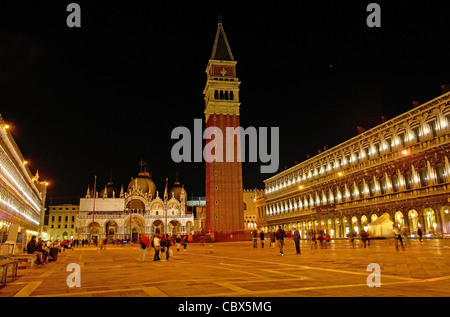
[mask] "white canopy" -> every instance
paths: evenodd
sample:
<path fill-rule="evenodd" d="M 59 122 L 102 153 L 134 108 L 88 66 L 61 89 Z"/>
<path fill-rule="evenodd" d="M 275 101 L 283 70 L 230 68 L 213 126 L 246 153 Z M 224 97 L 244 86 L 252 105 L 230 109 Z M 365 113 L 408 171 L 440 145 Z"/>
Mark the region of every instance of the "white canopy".
<path fill-rule="evenodd" d="M 371 223 L 368 224 L 369 228 L 368 229 L 369 236 L 373 238 L 376 237 L 385 237 L 383 238 L 392 237 L 393 235 L 393 222 L 390 218 L 389 213 L 385 213 Z"/>

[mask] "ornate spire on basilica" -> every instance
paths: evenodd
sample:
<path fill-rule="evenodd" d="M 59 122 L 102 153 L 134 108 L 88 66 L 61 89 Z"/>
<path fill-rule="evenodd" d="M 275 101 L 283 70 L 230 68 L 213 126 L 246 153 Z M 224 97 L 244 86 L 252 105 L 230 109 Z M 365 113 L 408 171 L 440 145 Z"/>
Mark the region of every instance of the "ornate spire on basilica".
<path fill-rule="evenodd" d="M 164 194 L 164 200 L 167 201 L 168 197 L 168 178 L 166 178 L 166 182 Z"/>

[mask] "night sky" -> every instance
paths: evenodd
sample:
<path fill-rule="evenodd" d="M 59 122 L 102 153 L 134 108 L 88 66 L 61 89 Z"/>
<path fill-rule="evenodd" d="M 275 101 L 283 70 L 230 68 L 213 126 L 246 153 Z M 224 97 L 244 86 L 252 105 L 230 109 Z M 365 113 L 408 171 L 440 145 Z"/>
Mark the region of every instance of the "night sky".
<path fill-rule="evenodd" d="M 93 187 L 94 175 L 98 175 L 97 190 L 102 190 L 111 175 L 118 190 L 139 173 L 139 160 L 146 160 L 158 190 L 163 193 L 166 176 L 171 183 L 178 171 L 189 196 L 205 196 L 204 163 L 173 163 L 169 152 L 177 140 L 171 140 L 171 130 L 180 125 L 193 130 L 194 118 L 204 119 L 205 70 L 211 53 L 219 15 L 223 15 L 223 25 L 237 65 L 237 75 L 240 80 L 241 127 L 280 127 L 280 171 L 306 159 L 307 154 L 314 155 L 327 144 L 330 148 L 356 135 L 358 125 L 368 129 L 380 123 L 382 115 L 391 118 L 411 109 L 413 100 L 425 102 L 441 94 L 440 84 L 450 82 L 449 29 L 448 11 L 439 3 L 396 1 L 378 1 L 381 7 L 381 28 L 369 28 L 366 24 L 368 1 L 291 2 L 273 1 L 256 2 L 230 1 L 203 2 L 133 1 L 73 1 L 81 5 L 81 28 L 69 28 L 66 24 L 68 1 L 22 1 L 0 5 L 0 113 L 11 126 L 11 131 L 34 175 L 37 168 L 42 180 L 49 180 L 48 203 L 77 203 L 78 197 L 84 195 L 88 186 Z M 244 188 L 263 188 L 263 181 L 274 174 L 260 174 L 260 162 L 243 164 Z"/>

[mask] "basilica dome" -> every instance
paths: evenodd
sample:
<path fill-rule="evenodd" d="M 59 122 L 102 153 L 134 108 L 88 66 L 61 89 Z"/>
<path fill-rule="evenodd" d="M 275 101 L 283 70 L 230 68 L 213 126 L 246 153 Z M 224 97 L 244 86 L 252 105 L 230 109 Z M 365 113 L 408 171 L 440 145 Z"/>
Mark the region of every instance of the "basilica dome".
<path fill-rule="evenodd" d="M 169 199 L 172 198 L 172 195 L 178 200 L 180 201 L 181 194 L 183 193 L 186 200 L 187 198 L 187 193 L 184 188 L 181 184 L 178 179 L 178 177 L 177 176 L 173 184 L 168 193 Z"/>
<path fill-rule="evenodd" d="M 156 192 L 156 187 L 154 182 L 152 181 L 150 173 L 144 170 L 139 173 L 137 178 L 133 179 L 128 185 L 128 192 L 133 186 L 134 188 L 135 189 L 142 190 L 142 193 L 146 193 L 150 195 L 150 193 L 154 199 Z"/>
<path fill-rule="evenodd" d="M 114 198 L 116 194 L 115 195 L 116 191 L 114 184 L 115 183 L 111 180 L 113 179 L 111 177 L 110 179 L 106 185 L 105 187 L 100 193 L 99 197 L 102 198 L 103 198 L 106 192 L 106 198 Z"/>

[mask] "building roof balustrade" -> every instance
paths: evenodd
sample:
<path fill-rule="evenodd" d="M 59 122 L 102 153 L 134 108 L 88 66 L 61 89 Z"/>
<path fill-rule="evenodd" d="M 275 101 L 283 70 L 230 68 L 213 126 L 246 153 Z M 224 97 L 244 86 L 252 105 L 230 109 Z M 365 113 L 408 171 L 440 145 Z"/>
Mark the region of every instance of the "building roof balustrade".
<path fill-rule="evenodd" d="M 311 170 L 311 166 L 317 167 L 318 162 L 328 161 L 331 157 L 339 156 L 342 151 L 348 148 L 360 148 L 362 143 L 369 141 L 369 139 L 377 136 L 383 133 L 391 133 L 390 131 L 394 125 L 399 126 L 402 122 L 406 123 L 413 118 L 430 112 L 450 99 L 450 93 L 447 93 L 407 112 L 358 135 L 357 136 L 323 152 L 318 155 L 292 167 L 264 181 L 266 185 L 266 194 L 269 195 L 287 187 L 280 184 L 280 179 L 284 180 L 292 180 L 295 176 L 292 174 L 298 174 L 300 170 Z M 429 136 L 420 141 L 420 147 L 417 146 L 418 144 L 411 144 L 401 147 L 397 145 L 393 152 L 381 154 L 381 158 L 388 160 L 390 159 L 401 150 L 405 148 L 412 148 L 416 150 L 423 149 L 423 144 L 432 145 L 438 143 L 438 140 L 442 137 L 448 141 L 448 128 L 442 133 L 435 137 Z M 352 167 L 351 163 L 349 168 L 338 168 L 331 171 L 325 171 L 326 177 L 340 170 L 348 172 L 352 171 Z M 274 190 L 267 189 L 276 181 L 281 188 Z M 296 184 L 307 184 L 303 179 L 300 181 L 292 181 L 289 186 Z M 320 173 L 315 172 L 312 177 L 313 181 L 318 175 L 321 179 Z M 363 160 L 372 160 L 369 154 L 369 159 L 363 157 Z M 376 156 L 374 159 L 380 158 Z"/>
<path fill-rule="evenodd" d="M 450 138 L 450 134 L 448 133 L 445 135 L 420 142 L 409 147 L 402 148 L 396 151 L 371 159 L 366 160 L 366 161 L 341 170 L 342 176 L 337 175 L 338 171 L 315 179 L 312 179 L 306 182 L 302 181 L 300 183 L 290 185 L 272 192 L 266 193 L 266 202 L 275 199 L 279 199 L 285 196 L 290 196 L 304 192 L 309 192 L 308 187 L 316 186 L 327 182 L 341 179 L 344 180 L 351 176 L 371 168 L 370 169 L 378 168 L 385 164 L 390 164 L 398 160 L 403 160 L 416 154 L 420 153 L 425 149 L 429 150 L 434 147 L 438 147 L 442 144 L 446 144 Z M 299 184 L 301 184 L 302 188 L 298 188 Z M 406 155 L 401 152 L 407 151 Z"/>
<path fill-rule="evenodd" d="M 436 196 L 447 194 L 450 187 L 449 183 L 437 183 L 439 184 L 429 185 L 424 187 L 394 192 L 368 197 L 360 198 L 339 203 L 327 204 L 322 204 L 318 206 L 303 208 L 292 209 L 290 212 L 277 212 L 273 214 L 266 214 L 265 217 L 267 220 L 276 219 L 282 219 L 293 216 L 302 216 L 308 214 L 315 214 L 316 210 L 325 207 L 331 207 L 338 211 L 345 209 L 359 208 L 363 207 L 378 206 L 382 204 L 391 204 L 397 202 L 401 202 L 408 198 L 413 196 L 418 199 L 425 197 Z"/>

